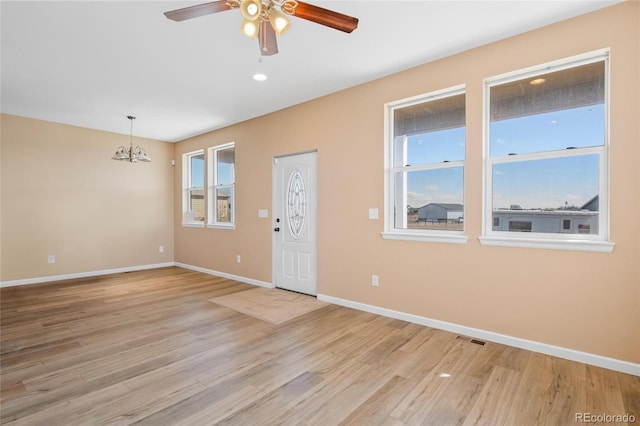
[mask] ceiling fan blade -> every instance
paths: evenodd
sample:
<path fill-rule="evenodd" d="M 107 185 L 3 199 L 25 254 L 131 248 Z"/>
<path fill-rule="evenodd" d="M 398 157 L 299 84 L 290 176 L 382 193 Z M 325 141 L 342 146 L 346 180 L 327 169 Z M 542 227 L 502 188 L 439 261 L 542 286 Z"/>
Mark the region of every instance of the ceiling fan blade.
<path fill-rule="evenodd" d="M 211 2 L 179 9 L 166 12 L 164 14 L 167 18 L 176 21 L 181 21 L 223 11 L 230 10 L 231 8 L 226 0 L 220 0 Z"/>
<path fill-rule="evenodd" d="M 278 49 L 275 30 L 273 28 L 270 22 L 266 20 L 261 20 L 260 25 L 258 39 L 259 37 L 259 42 L 260 52 L 262 56 L 269 56 L 274 55 L 278 53 Z"/>
<path fill-rule="evenodd" d="M 350 33 L 357 28 L 358 22 L 358 18 L 349 16 L 300 1 L 298 3 L 293 12 L 294 16 L 336 29 L 348 33 Z"/>

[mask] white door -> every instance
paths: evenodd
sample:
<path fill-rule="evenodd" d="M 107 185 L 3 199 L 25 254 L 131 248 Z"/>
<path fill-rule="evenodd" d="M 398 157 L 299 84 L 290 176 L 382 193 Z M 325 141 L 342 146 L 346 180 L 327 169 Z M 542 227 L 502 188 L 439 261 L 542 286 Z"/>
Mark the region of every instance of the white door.
<path fill-rule="evenodd" d="M 274 158 L 273 173 L 273 217 L 272 221 L 273 235 L 273 282 L 276 287 L 317 296 L 317 211 L 316 207 L 317 195 L 317 151 Z"/>

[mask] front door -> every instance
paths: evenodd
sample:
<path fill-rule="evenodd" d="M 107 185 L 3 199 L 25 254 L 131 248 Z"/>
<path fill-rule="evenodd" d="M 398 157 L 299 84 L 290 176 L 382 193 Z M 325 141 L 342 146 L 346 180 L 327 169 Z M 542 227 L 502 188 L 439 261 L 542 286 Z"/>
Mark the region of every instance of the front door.
<path fill-rule="evenodd" d="M 276 287 L 317 296 L 317 211 L 316 207 L 317 195 L 317 151 L 274 158 L 273 173 L 273 248 L 273 280 Z"/>

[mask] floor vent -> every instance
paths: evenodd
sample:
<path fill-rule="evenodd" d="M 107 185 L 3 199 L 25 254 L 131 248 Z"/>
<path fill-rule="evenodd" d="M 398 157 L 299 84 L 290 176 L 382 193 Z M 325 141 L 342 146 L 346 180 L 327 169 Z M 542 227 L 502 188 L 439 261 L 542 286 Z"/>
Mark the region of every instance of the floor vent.
<path fill-rule="evenodd" d="M 457 339 L 467 341 L 471 343 L 476 344 L 482 346 L 484 346 L 486 342 L 468 337 L 466 336 L 461 336 L 459 335 L 455 338 Z"/>

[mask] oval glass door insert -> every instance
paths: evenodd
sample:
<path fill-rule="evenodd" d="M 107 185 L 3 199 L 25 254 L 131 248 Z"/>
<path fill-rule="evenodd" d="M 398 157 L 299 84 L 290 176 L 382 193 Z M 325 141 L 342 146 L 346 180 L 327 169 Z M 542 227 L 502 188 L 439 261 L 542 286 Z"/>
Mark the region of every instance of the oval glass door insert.
<path fill-rule="evenodd" d="M 297 238 L 302 232 L 306 218 L 306 196 L 305 185 L 302 173 L 298 170 L 295 170 L 290 177 L 287 194 L 287 213 L 289 228 L 292 235 Z"/>

